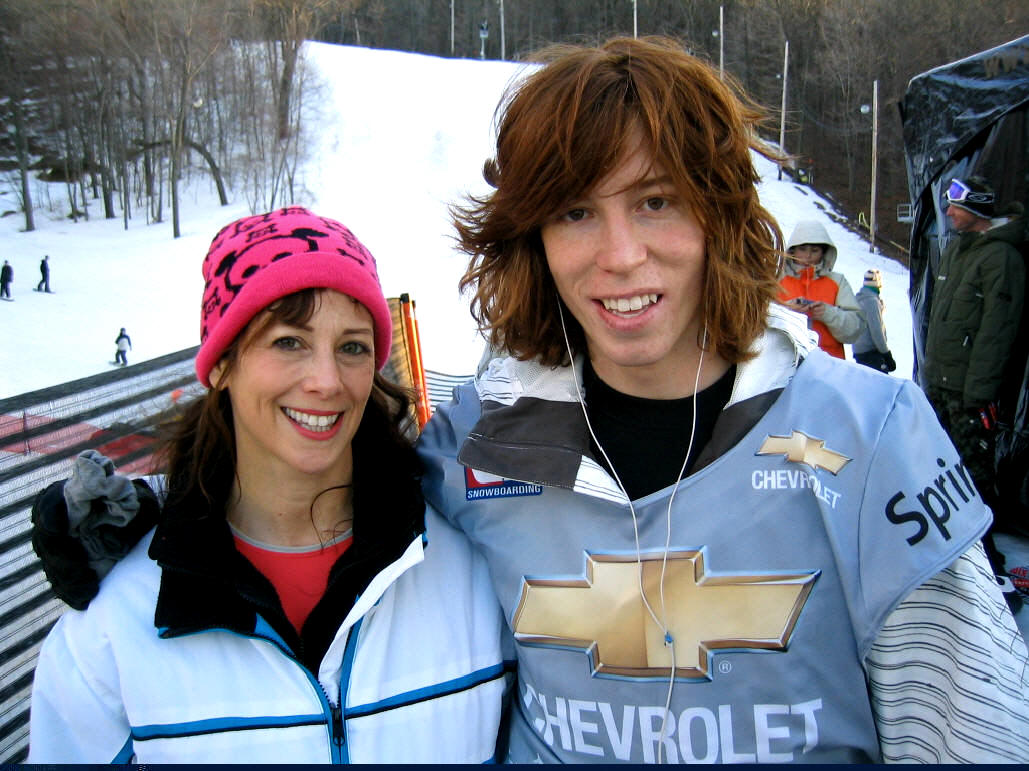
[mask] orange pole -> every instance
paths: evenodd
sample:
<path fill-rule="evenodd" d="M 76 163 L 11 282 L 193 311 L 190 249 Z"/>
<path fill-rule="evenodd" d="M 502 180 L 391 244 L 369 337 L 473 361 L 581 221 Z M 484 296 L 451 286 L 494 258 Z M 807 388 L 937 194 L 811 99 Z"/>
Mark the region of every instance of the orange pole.
<path fill-rule="evenodd" d="M 405 332 L 405 336 L 409 342 L 408 348 L 409 360 L 413 382 L 417 394 L 416 409 L 416 414 L 419 424 L 419 429 L 423 428 L 431 416 L 431 409 L 424 372 L 414 302 L 406 293 L 401 295 L 401 311 Z"/>
<path fill-rule="evenodd" d="M 432 412 L 431 403 L 429 397 L 422 354 L 420 346 L 420 333 L 417 319 L 414 313 L 415 301 L 411 301 L 414 338 L 414 345 L 412 349 L 416 358 L 417 374 L 419 385 L 419 390 L 424 408 L 424 421 L 421 426 L 430 419 Z"/>

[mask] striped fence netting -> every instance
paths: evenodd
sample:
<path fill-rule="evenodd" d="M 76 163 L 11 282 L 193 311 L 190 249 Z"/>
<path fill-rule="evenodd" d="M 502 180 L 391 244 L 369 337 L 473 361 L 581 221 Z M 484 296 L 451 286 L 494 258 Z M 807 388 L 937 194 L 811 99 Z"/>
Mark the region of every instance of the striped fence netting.
<path fill-rule="evenodd" d="M 178 402 L 202 391 L 193 371 L 194 348 L 147 362 L 38 391 L 0 400 L 0 684 L 0 762 L 22 762 L 27 755 L 29 702 L 34 667 L 41 642 L 66 606 L 55 597 L 30 544 L 30 511 L 34 496 L 51 482 L 67 477 L 78 452 L 95 447 L 113 460 L 120 472 L 133 475 L 145 473 L 156 442 L 155 427 Z"/>
<path fill-rule="evenodd" d="M 112 460 L 120 473 L 136 476 L 151 472 L 159 425 L 186 401 L 204 393 L 193 372 L 196 347 L 161 358 L 19 396 L 0 399 L 0 764 L 24 762 L 28 753 L 29 707 L 34 668 L 42 640 L 67 606 L 55 596 L 32 548 L 30 537 L 30 512 L 35 495 L 52 482 L 68 477 L 76 455 L 86 449 L 97 449 Z M 426 371 L 426 382 L 432 407 L 450 399 L 452 387 L 470 378 Z"/>

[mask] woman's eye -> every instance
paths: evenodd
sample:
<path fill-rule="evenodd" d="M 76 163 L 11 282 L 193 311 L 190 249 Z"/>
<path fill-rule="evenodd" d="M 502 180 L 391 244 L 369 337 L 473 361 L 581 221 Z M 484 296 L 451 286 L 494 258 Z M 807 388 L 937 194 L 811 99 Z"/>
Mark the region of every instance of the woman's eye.
<path fill-rule="evenodd" d="M 300 346 L 300 342 L 297 338 L 288 336 L 278 338 L 273 341 L 273 347 L 282 350 L 290 351 L 297 350 Z"/>
<path fill-rule="evenodd" d="M 365 343 L 357 341 L 349 341 L 340 346 L 340 351 L 345 354 L 355 356 L 367 354 L 371 352 L 371 348 Z"/>
<path fill-rule="evenodd" d="M 652 196 L 654 197 L 646 198 L 645 205 L 650 211 L 659 211 L 667 207 L 670 204 L 666 198 L 658 196 Z"/>
<path fill-rule="evenodd" d="M 585 210 L 580 208 L 574 208 L 565 212 L 562 218 L 564 221 L 573 222 L 578 222 L 585 218 L 586 214 Z"/>

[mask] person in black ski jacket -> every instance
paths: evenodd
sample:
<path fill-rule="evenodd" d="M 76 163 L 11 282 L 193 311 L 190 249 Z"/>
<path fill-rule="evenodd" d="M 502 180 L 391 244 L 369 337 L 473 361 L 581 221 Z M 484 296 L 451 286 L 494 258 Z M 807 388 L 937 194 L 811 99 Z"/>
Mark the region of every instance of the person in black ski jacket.
<path fill-rule="evenodd" d="M 8 260 L 4 260 L 3 266 L 0 269 L 0 296 L 11 300 L 10 289 L 10 285 L 13 280 L 13 269 Z"/>
<path fill-rule="evenodd" d="M 49 282 L 50 271 L 48 259 L 50 258 L 46 254 L 40 263 L 40 270 L 41 278 L 36 288 L 36 291 L 44 291 L 47 293 L 51 293 Z"/>

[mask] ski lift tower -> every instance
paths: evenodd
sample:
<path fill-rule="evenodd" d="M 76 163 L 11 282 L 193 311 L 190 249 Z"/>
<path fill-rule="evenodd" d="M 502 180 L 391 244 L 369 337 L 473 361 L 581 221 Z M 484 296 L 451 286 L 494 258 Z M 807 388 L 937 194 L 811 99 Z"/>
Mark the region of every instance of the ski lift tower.
<path fill-rule="evenodd" d="M 489 34 L 488 29 L 488 21 L 484 21 L 480 24 L 479 31 L 479 35 L 481 43 L 480 50 L 480 59 L 485 60 L 485 44 Z"/>

